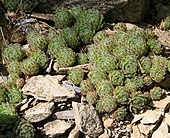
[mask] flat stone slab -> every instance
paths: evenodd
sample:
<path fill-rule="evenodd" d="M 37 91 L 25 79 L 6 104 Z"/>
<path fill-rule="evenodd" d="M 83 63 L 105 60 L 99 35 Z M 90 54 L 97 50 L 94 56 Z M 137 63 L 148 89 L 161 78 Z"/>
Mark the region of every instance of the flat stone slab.
<path fill-rule="evenodd" d="M 25 113 L 24 118 L 32 123 L 40 122 L 41 121 L 47 119 L 50 115 L 51 117 L 52 112 L 54 111 L 55 107 L 54 103 L 52 102 L 48 103 L 50 102 L 46 102 L 44 103 L 39 103 L 35 106 L 25 111 Z"/>
<path fill-rule="evenodd" d="M 48 137 L 51 138 L 58 138 L 58 136 L 63 135 L 67 130 L 71 128 L 72 124 L 70 123 L 68 123 L 62 120 L 57 120 L 50 122 L 44 125 L 44 129 L 43 130 Z"/>
<path fill-rule="evenodd" d="M 41 75 L 37 75 L 39 76 L 34 76 L 29 79 L 26 83 L 22 89 L 23 93 L 26 95 L 32 95 L 36 99 L 40 100 L 49 101 L 60 102 L 67 101 L 68 98 L 74 98 L 75 96 L 75 92 L 64 87 L 60 85 L 58 78 L 58 76 L 53 76 L 47 75 L 45 76 Z"/>

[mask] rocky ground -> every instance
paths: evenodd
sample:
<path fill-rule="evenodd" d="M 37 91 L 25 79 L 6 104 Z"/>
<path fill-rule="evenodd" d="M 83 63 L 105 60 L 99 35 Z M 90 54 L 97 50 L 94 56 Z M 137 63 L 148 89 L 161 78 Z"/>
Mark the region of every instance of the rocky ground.
<path fill-rule="evenodd" d="M 139 114 L 127 119 L 128 121 L 115 122 L 114 118 L 112 116 L 105 114 L 99 114 L 97 110 L 92 105 L 88 104 L 84 96 L 81 95 L 81 89 L 70 82 L 67 78 L 67 72 L 73 68 L 81 68 L 87 72 L 92 66 L 89 64 L 80 65 L 66 68 L 56 68 L 55 64 L 52 64 L 52 59 L 45 73 L 41 75 L 34 76 L 27 79 L 25 84 L 22 89 L 23 94 L 27 96 L 22 102 L 17 105 L 17 110 L 23 118 L 32 123 L 36 129 L 36 137 L 51 138 L 108 138 L 163 138 L 170 137 L 169 129 L 170 125 L 170 115 L 169 111 L 170 105 L 170 99 L 169 92 L 166 93 L 167 97 L 162 100 L 154 102 L 155 108 L 154 110 L 148 110 L 141 114 Z M 169 30 L 162 30 L 159 22 L 155 25 L 147 24 L 149 16 L 156 11 L 157 15 L 157 18 L 153 17 L 151 22 L 159 21 L 170 15 L 170 10 L 169 6 L 166 6 L 168 2 L 164 3 L 156 1 L 153 9 L 148 12 L 148 16 L 144 16 L 147 10 L 138 16 L 147 4 L 147 1 L 143 1 L 142 6 L 138 10 L 134 16 L 134 9 L 130 12 L 127 13 L 128 8 L 139 6 L 135 1 L 133 5 L 126 0 L 122 1 L 116 2 L 107 1 L 102 8 L 101 3 L 96 2 L 101 11 L 105 12 L 106 19 L 108 19 L 109 14 L 116 15 L 112 17 L 116 20 L 110 20 L 110 22 L 117 21 L 133 22 L 134 21 L 141 21 L 146 18 L 147 22 L 138 24 L 139 23 L 125 23 L 128 29 L 139 28 L 144 28 L 156 34 L 162 45 L 166 47 L 168 52 L 170 48 L 170 42 L 169 40 L 170 34 Z M 54 15 L 50 13 L 31 13 L 27 14 L 24 12 L 19 10 L 14 14 L 8 14 L 10 24 L 2 26 L 0 31 L 1 43 L 3 46 L 9 43 L 24 43 L 26 39 L 26 30 L 30 25 L 37 30 L 41 30 L 42 34 L 46 34 L 49 28 L 54 25 L 53 19 Z M 2 82 L 6 79 L 8 74 L 2 64 L 1 67 L 1 75 L 0 82 Z M 119 9 L 121 4 L 125 4 L 121 10 L 117 12 L 117 8 L 113 9 L 110 7 L 106 11 L 107 5 L 117 5 Z M 71 3 L 75 3 L 75 1 L 66 1 L 64 4 L 66 8 Z M 87 0 L 84 4 L 84 6 L 93 4 Z M 24 44 L 23 48 L 27 48 L 28 44 Z"/>

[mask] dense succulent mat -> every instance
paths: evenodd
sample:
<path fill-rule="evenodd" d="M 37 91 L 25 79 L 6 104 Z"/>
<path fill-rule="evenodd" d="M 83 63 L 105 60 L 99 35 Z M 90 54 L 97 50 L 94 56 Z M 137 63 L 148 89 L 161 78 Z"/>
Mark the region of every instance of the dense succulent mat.
<path fill-rule="evenodd" d="M 27 33 L 27 41 L 30 47 L 26 50 L 23 50 L 21 44 L 10 44 L 3 51 L 2 56 L 4 63 L 7 67 L 7 71 L 9 72 L 9 76 L 7 80 L 0 84 L 0 135 L 8 135 L 8 137 L 15 136 L 21 138 L 33 138 L 35 130 L 30 123 L 20 118 L 19 114 L 16 111 L 16 106 L 24 97 L 21 90 L 24 84 L 24 80 L 35 75 L 44 73 L 49 63 L 49 59 L 53 59 L 57 68 L 74 66 L 76 65 L 90 63 L 92 66 L 88 73 L 81 69 L 72 69 L 68 74 L 68 79 L 76 85 L 81 87 L 81 95 L 86 97 L 87 102 L 92 105 L 102 114 L 108 113 L 113 115 L 116 121 L 125 121 L 130 115 L 142 113 L 149 109 L 154 108 L 153 101 L 163 99 L 166 95 L 166 87 L 163 87 L 162 83 L 166 80 L 170 70 L 170 62 L 166 53 L 165 49 L 157 39 L 155 35 L 138 29 L 131 30 L 127 30 L 125 25 L 122 23 L 118 23 L 113 26 L 113 31 L 110 30 L 111 34 L 107 30 L 102 30 L 104 23 L 103 15 L 97 11 L 91 9 L 87 10 L 81 7 L 73 7 L 69 9 L 59 8 L 55 11 L 55 28 L 49 30 L 49 34 L 45 36 L 33 30 L 29 30 Z M 55 30 L 56 27 L 59 31 Z"/>

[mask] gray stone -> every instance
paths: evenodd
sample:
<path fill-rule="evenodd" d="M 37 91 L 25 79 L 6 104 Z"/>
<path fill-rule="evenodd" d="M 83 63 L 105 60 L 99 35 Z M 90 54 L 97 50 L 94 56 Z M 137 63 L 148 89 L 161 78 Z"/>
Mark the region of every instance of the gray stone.
<path fill-rule="evenodd" d="M 55 108 L 54 103 L 52 102 L 48 103 L 50 102 L 46 102 L 44 103 L 39 103 L 35 106 L 25 111 L 25 113 L 24 118 L 32 123 L 39 122 L 46 119 L 50 116 L 51 116 L 51 115 Z"/>
<path fill-rule="evenodd" d="M 72 102 L 73 109 L 75 113 L 75 120 L 76 126 L 80 128 L 80 131 L 87 135 L 91 137 L 97 137 L 103 133 L 103 128 L 102 123 L 97 111 L 95 110 L 93 106 L 89 105 L 85 105 L 80 103 L 74 102 Z"/>
<path fill-rule="evenodd" d="M 147 11 L 149 7 L 150 0 L 60 0 L 56 1 L 52 0 L 48 0 L 50 1 L 44 1 L 44 3 L 39 6 L 39 9 L 43 12 L 47 11 L 48 12 L 60 6 L 69 7 L 73 5 L 79 5 L 85 7 L 89 9 L 96 9 L 103 13 L 108 21 L 110 22 L 121 21 L 137 22 L 142 20 L 147 12 Z M 38 9 L 37 7 L 36 9 Z M 42 8 L 43 7 L 45 8 Z"/>
<path fill-rule="evenodd" d="M 26 83 L 22 89 L 23 93 L 26 95 L 31 95 L 35 97 L 35 99 L 43 100 L 48 101 L 60 102 L 67 101 L 68 98 L 74 98 L 75 96 L 75 92 L 66 88 L 61 86 L 57 76 L 53 76 L 47 75 L 46 76 L 38 75 L 39 76 L 34 76 L 29 79 Z"/>
<path fill-rule="evenodd" d="M 133 125 L 132 127 L 131 138 L 144 138 L 146 137 L 142 134 L 140 132 L 137 125 Z"/>
<path fill-rule="evenodd" d="M 58 120 L 59 119 L 74 119 L 74 116 L 75 114 L 73 110 L 68 110 L 64 111 L 60 111 L 55 113 L 55 114 Z"/>
<path fill-rule="evenodd" d="M 79 128 L 76 126 L 69 134 L 68 138 L 79 138 L 80 132 Z"/>
<path fill-rule="evenodd" d="M 43 130 L 48 137 L 51 138 L 55 138 L 59 136 L 64 134 L 67 130 L 71 128 L 72 124 L 70 123 L 68 123 L 62 120 L 55 120 L 53 121 L 48 123 L 44 125 L 44 129 Z"/>

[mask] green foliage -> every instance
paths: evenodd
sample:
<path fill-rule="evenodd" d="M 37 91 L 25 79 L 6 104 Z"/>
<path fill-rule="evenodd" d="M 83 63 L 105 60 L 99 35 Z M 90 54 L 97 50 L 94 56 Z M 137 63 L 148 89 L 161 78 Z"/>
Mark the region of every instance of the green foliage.
<path fill-rule="evenodd" d="M 7 91 L 1 84 L 0 87 L 0 104 L 4 102 L 6 102 L 7 98 L 7 94 L 6 96 Z"/>
<path fill-rule="evenodd" d="M 132 93 L 132 94 L 130 98 L 130 108 L 131 112 L 137 114 L 145 112 L 148 107 L 147 104 L 148 106 L 148 96 L 143 94 L 140 92 L 136 92 Z"/>
<path fill-rule="evenodd" d="M 128 114 L 127 108 L 123 107 L 119 108 L 114 112 L 114 118 L 118 121 L 124 121 L 126 118 Z"/>
<path fill-rule="evenodd" d="M 163 49 L 163 47 L 161 45 L 160 41 L 155 39 L 149 39 L 147 42 L 147 44 L 149 47 L 151 51 L 152 52 L 157 55 L 160 55 L 162 53 Z"/>
<path fill-rule="evenodd" d="M 138 65 L 137 58 L 133 55 L 128 55 L 124 57 L 121 62 L 121 68 L 123 72 L 125 75 L 126 76 L 131 77 L 135 75 L 136 75 L 136 74 L 138 70 Z"/>
<path fill-rule="evenodd" d="M 2 53 L 2 58 L 6 64 L 8 64 L 13 61 L 18 60 L 16 61 L 21 61 L 24 57 L 24 56 L 23 52 L 22 52 L 19 44 L 11 44 L 7 46 Z"/>
<path fill-rule="evenodd" d="M 80 88 L 81 88 L 82 95 L 86 95 L 89 91 L 90 92 L 94 90 L 94 86 L 93 85 L 89 79 L 85 79 L 87 80 L 82 80 L 80 84 Z"/>
<path fill-rule="evenodd" d="M 58 53 L 58 57 L 57 57 L 56 61 L 59 67 L 66 67 L 73 66 L 75 64 L 76 60 L 76 55 L 74 51 L 70 48 L 62 48 L 64 49 L 60 49 Z"/>
<path fill-rule="evenodd" d="M 69 11 L 71 15 L 74 19 L 74 20 L 78 20 L 78 19 L 82 13 L 82 11 L 83 13 L 85 9 L 80 6 L 72 6 L 69 10 Z"/>
<path fill-rule="evenodd" d="M 57 58 L 58 56 L 59 50 L 67 47 L 67 45 L 64 39 L 61 35 L 57 35 L 57 36 L 52 37 L 49 42 L 48 49 L 48 51 L 51 57 L 53 58 Z"/>
<path fill-rule="evenodd" d="M 9 103 L 13 104 L 11 105 L 15 105 L 20 102 L 21 102 L 21 101 L 23 98 L 22 92 L 19 88 L 13 87 L 9 89 L 8 88 L 8 93 L 7 93 L 9 101 Z"/>
<path fill-rule="evenodd" d="M 144 85 L 147 86 L 151 86 L 153 82 L 153 81 L 150 76 L 144 76 L 143 79 Z"/>
<path fill-rule="evenodd" d="M 16 128 L 15 132 L 17 136 L 17 138 L 34 138 L 35 134 L 35 130 L 32 124 L 31 125 L 28 121 L 22 120 L 18 122 L 17 121 Z"/>
<path fill-rule="evenodd" d="M 147 57 L 144 56 L 139 59 L 139 60 L 141 72 L 143 74 L 149 74 L 151 66 L 151 60 Z"/>
<path fill-rule="evenodd" d="M 90 61 L 88 61 L 88 57 L 86 53 L 79 53 L 76 57 L 76 63 L 79 65 L 86 64 Z"/>
<path fill-rule="evenodd" d="M 95 67 L 98 68 L 99 68 L 104 71 L 107 72 L 114 70 L 118 68 L 117 61 L 115 57 L 109 54 L 102 54 L 98 56 L 95 63 Z"/>
<path fill-rule="evenodd" d="M 79 85 L 84 78 L 84 71 L 83 70 L 78 68 L 75 68 L 69 71 L 68 79 L 72 81 L 74 83 L 72 84 Z"/>
<path fill-rule="evenodd" d="M 102 80 L 97 84 L 96 88 L 97 94 L 101 97 L 103 97 L 107 95 L 113 95 L 113 88 L 109 80 Z"/>
<path fill-rule="evenodd" d="M 97 44 L 101 42 L 101 41 L 106 39 L 108 36 L 106 32 L 104 31 L 100 31 L 96 33 L 93 37 L 93 42 Z"/>
<path fill-rule="evenodd" d="M 158 100 L 162 99 L 165 95 L 165 90 L 159 87 L 156 87 L 156 86 L 150 90 L 150 93 L 153 100 Z"/>
<path fill-rule="evenodd" d="M 99 98 L 97 92 L 93 91 L 89 91 L 88 93 L 87 91 L 86 98 L 86 99 L 88 103 L 93 105 L 96 104 Z"/>
<path fill-rule="evenodd" d="M 37 50 L 38 49 L 45 51 L 47 48 L 48 42 L 45 37 L 45 36 L 36 32 L 32 30 L 28 32 L 27 35 L 27 39 L 28 43 L 30 46 L 31 51 L 33 51 L 33 52 Z"/>
<path fill-rule="evenodd" d="M 73 18 L 70 13 L 69 10 L 62 8 L 60 8 L 58 7 L 55 12 L 55 16 L 54 21 L 55 21 L 55 25 L 60 28 L 67 27 L 71 26 L 73 23 Z"/>
<path fill-rule="evenodd" d="M 113 92 L 114 94 L 114 96 L 118 104 L 124 105 L 128 104 L 129 100 L 129 94 L 126 88 L 127 87 L 119 86 L 115 88 Z"/>
<path fill-rule="evenodd" d="M 9 73 L 12 77 L 14 75 L 20 77 L 22 76 L 22 72 L 20 68 L 20 63 L 17 61 L 13 61 L 9 63 L 7 67 L 8 74 Z"/>
<path fill-rule="evenodd" d="M 170 16 L 168 16 L 165 20 L 161 22 L 161 28 L 165 29 L 169 29 L 170 27 Z"/>
<path fill-rule="evenodd" d="M 18 6 L 20 1 L 16 0 L 4 0 L 4 5 L 7 10 L 11 12 L 11 11 L 15 11 L 16 10 Z"/>
<path fill-rule="evenodd" d="M 124 83 L 124 74 L 120 71 L 122 70 L 112 70 L 114 71 L 110 71 L 109 74 L 109 80 L 111 81 L 112 85 L 117 86 L 122 86 Z"/>
<path fill-rule="evenodd" d="M 16 112 L 14 107 L 10 104 L 6 102 L 7 103 L 1 103 L 0 106 L 0 131 L 7 129 L 10 129 L 17 120 L 18 118 L 18 114 Z"/>
<path fill-rule="evenodd" d="M 24 74 L 24 75 L 28 76 L 32 76 L 38 74 L 39 70 L 39 67 L 35 60 L 32 59 L 32 58 L 28 58 L 24 60 L 23 61 L 21 64 L 21 69 Z"/>
<path fill-rule="evenodd" d="M 103 109 L 104 111 L 109 113 L 117 109 L 118 104 L 117 103 L 113 96 L 107 95 L 104 97 L 100 99 L 102 99 L 102 103 Z"/>
<path fill-rule="evenodd" d="M 95 69 L 91 70 L 88 74 L 88 77 L 93 85 L 96 86 L 100 81 L 101 83 L 101 81 L 106 79 L 106 74 L 99 69 Z"/>
<path fill-rule="evenodd" d="M 126 32 L 127 30 L 126 24 L 125 24 L 121 22 L 120 23 L 114 24 L 113 29 L 118 31 L 122 31 Z"/>
<path fill-rule="evenodd" d="M 80 41 L 80 39 L 76 30 L 74 29 L 76 28 L 72 28 L 66 27 L 68 28 L 64 28 L 62 31 L 62 35 L 68 46 L 69 47 L 76 50 L 76 48 L 77 50 L 80 43 L 79 39 Z"/>
<path fill-rule="evenodd" d="M 47 55 L 42 51 L 38 50 L 39 51 L 35 51 L 32 55 L 31 57 L 39 66 L 39 68 L 44 69 L 47 67 L 48 59 Z"/>

